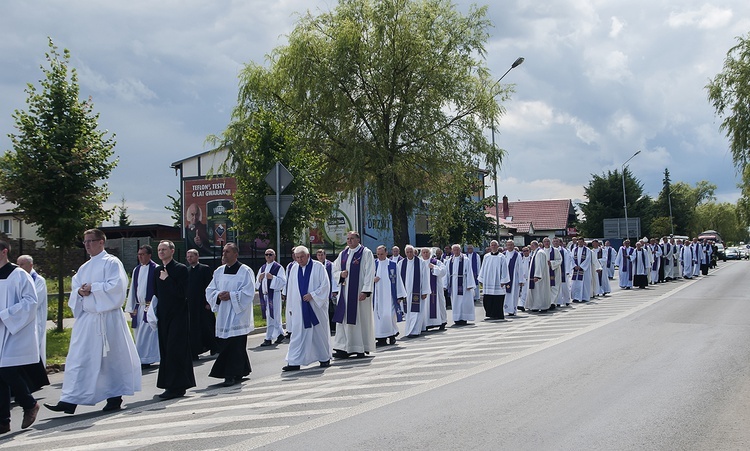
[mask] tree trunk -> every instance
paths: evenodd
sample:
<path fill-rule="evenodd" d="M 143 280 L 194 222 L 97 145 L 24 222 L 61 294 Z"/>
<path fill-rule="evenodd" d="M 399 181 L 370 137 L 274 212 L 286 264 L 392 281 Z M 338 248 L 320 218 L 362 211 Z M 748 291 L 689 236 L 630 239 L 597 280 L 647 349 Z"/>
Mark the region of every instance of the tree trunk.
<path fill-rule="evenodd" d="M 394 203 L 391 207 L 392 228 L 393 234 L 394 244 L 399 247 L 402 251 L 409 242 L 410 241 L 409 234 L 408 213 L 403 203 Z"/>
<path fill-rule="evenodd" d="M 59 246 L 58 266 L 58 300 L 57 323 L 57 331 L 62 333 L 63 329 L 63 312 L 64 290 L 64 276 L 65 272 L 64 268 L 65 262 L 65 249 L 63 246 Z"/>

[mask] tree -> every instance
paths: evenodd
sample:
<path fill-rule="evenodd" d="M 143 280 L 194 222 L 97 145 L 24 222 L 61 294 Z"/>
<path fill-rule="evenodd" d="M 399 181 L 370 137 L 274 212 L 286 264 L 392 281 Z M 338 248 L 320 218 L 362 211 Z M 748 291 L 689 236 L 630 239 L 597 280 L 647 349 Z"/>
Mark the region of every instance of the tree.
<path fill-rule="evenodd" d="M 714 201 L 716 185 L 704 180 L 696 183 L 694 187 L 684 182 L 677 182 L 671 186 L 673 212 L 678 212 L 675 217 L 676 233 L 691 236 L 695 236 L 704 230 L 696 221 L 696 208 L 705 203 Z"/>
<path fill-rule="evenodd" d="M 746 37 L 737 37 L 738 44 L 731 48 L 727 53 L 723 68 L 706 87 L 709 101 L 714 108 L 717 116 L 724 117 L 720 126 L 720 130 L 725 132 L 730 142 L 730 146 L 735 166 L 741 171 L 750 161 L 750 35 Z"/>
<path fill-rule="evenodd" d="M 40 82 L 41 92 L 31 83 L 26 87 L 28 111 L 16 110 L 13 115 L 17 132 L 9 135 L 14 149 L 0 157 L 0 190 L 4 198 L 17 206 L 12 210 L 26 221 L 37 225 L 39 234 L 44 238 L 46 245 L 57 248 L 59 257 L 57 268 L 59 287 L 57 329 L 62 332 L 63 279 L 66 272 L 63 264 L 65 252 L 84 231 L 110 218 L 113 211 L 103 209 L 103 204 L 109 196 L 106 183 L 102 183 L 117 164 L 117 160 L 110 161 L 115 144 L 114 136 L 97 129 L 99 115 L 94 113 L 91 100 L 79 101 L 79 87 L 75 69 L 68 70 L 70 54 L 66 48 L 61 55 L 50 38 L 49 51 L 45 56 L 50 68 L 41 67 L 44 77 Z"/>
<path fill-rule="evenodd" d="M 294 130 L 310 149 L 323 158 L 326 168 L 321 184 L 329 194 L 368 190 L 369 211 L 392 217 L 394 243 L 403 247 L 408 241 L 408 219 L 421 202 L 427 200 L 435 187 L 426 185 L 425 180 L 438 180 L 467 173 L 479 165 L 479 159 L 494 153 L 483 132 L 502 111 L 495 98 L 506 99 L 510 90 L 492 81 L 484 59 L 489 22 L 486 16 L 487 9 L 473 7 L 463 16 L 449 0 L 342 0 L 332 12 L 303 16 L 289 36 L 288 44 L 272 51 L 269 68 L 250 63 L 242 71 L 238 109 L 246 116 L 262 108 L 273 112 Z"/>
<path fill-rule="evenodd" d="M 117 208 L 117 220 L 116 225 L 121 227 L 125 227 L 130 226 L 132 222 L 129 217 L 127 213 L 127 209 L 124 194 L 121 199 L 121 204 Z"/>
<path fill-rule="evenodd" d="M 169 204 L 165 206 L 165 209 L 171 212 L 170 218 L 173 220 L 173 226 L 182 229 L 182 202 L 181 204 L 182 195 L 181 191 L 177 190 L 176 192 L 176 196 L 174 196 L 167 194 L 169 200 Z"/>
<path fill-rule="evenodd" d="M 431 197 L 429 208 L 429 230 L 433 244 L 440 243 L 450 244 L 455 243 L 484 243 L 488 232 L 495 230 L 495 221 L 487 216 L 487 209 L 495 204 L 495 196 L 481 199 L 477 199 L 476 193 L 480 192 L 483 188 L 481 180 L 475 171 L 460 175 L 437 185 L 443 187 Z"/>
<path fill-rule="evenodd" d="M 320 188 L 326 165 L 322 156 L 311 151 L 294 135 L 294 129 L 281 122 L 273 113 L 262 109 L 247 114 L 243 108 L 236 108 L 233 115 L 233 121 L 221 137 L 211 137 L 212 142 L 228 150 L 228 159 L 220 169 L 223 173 L 233 172 L 238 183 L 235 197 L 235 207 L 231 213 L 233 222 L 241 237 L 248 239 L 265 238 L 276 239 L 276 222 L 263 197 L 275 193 L 263 179 L 279 160 L 293 174 L 294 179 L 284 192 L 295 196 L 281 226 L 281 239 L 287 241 L 296 241 L 306 226 L 321 221 L 330 210 L 332 204 L 330 199 Z"/>
<path fill-rule="evenodd" d="M 737 242 L 746 240 L 748 234 L 746 228 L 741 226 L 737 212 L 736 206 L 729 203 L 720 203 L 710 202 L 699 205 L 696 209 L 696 224 L 699 230 L 716 230 L 726 242 Z"/>
<path fill-rule="evenodd" d="M 611 218 L 624 218 L 622 173 L 616 170 L 598 175 L 593 174 L 588 186 L 584 188 L 587 202 L 578 204 L 585 218 L 580 224 L 583 235 L 589 237 L 603 237 L 603 220 Z M 642 235 L 649 236 L 652 217 L 651 208 L 653 203 L 650 197 L 644 194 L 642 185 L 626 167 L 624 173 L 628 212 L 628 218 L 640 218 Z"/>

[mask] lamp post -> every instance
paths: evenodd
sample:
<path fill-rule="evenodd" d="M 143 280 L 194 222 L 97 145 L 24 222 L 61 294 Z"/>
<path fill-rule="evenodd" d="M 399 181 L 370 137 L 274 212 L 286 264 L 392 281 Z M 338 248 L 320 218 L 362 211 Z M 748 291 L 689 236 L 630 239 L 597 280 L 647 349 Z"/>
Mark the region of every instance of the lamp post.
<path fill-rule="evenodd" d="M 495 135 L 495 117 L 493 116 L 491 131 L 492 140 L 493 156 L 494 187 L 496 198 L 496 239 L 500 242 L 500 224 L 499 205 L 498 176 L 498 160 L 496 152 Z M 500 82 L 510 71 L 524 62 L 524 57 L 520 57 L 515 60 L 511 66 L 497 81 L 495 85 L 500 83 Z"/>
<path fill-rule="evenodd" d="M 627 210 L 626 190 L 625 187 L 625 176 L 624 172 L 626 164 L 641 152 L 640 150 L 636 152 L 622 164 L 622 181 L 623 191 L 624 207 L 625 221 L 626 237 L 629 241 L 629 228 Z"/>
<path fill-rule="evenodd" d="M 674 236 L 674 229 L 672 213 L 671 198 L 671 190 L 670 188 L 668 195 L 669 212 L 670 216 L 671 235 Z"/>

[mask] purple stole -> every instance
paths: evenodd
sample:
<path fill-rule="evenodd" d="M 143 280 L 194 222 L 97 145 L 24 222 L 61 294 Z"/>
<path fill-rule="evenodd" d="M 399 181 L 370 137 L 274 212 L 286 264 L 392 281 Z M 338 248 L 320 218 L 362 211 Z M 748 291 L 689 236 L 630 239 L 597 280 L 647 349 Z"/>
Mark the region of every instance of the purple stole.
<path fill-rule="evenodd" d="M 452 293 L 453 266 L 453 261 L 455 258 L 459 258 L 459 262 L 457 278 L 458 285 L 457 288 L 457 295 L 464 295 L 464 273 L 464 259 L 462 254 L 457 257 L 451 257 L 449 264 L 449 276 L 448 280 L 449 284 L 449 292 Z"/>
<path fill-rule="evenodd" d="M 151 260 L 148 265 L 149 267 L 147 292 L 146 295 L 146 306 L 150 305 L 152 299 L 154 294 L 154 289 L 153 276 L 157 265 Z M 137 302 L 137 293 L 139 273 L 142 265 L 140 263 L 135 269 L 133 277 L 133 289 L 135 298 Z M 131 328 L 138 328 L 138 321 L 137 316 L 132 318 Z M 143 322 L 147 324 L 147 313 L 145 308 L 144 311 Z"/>
<path fill-rule="evenodd" d="M 433 319 L 437 319 L 437 276 L 433 275 L 431 270 L 430 272 L 430 283 L 431 291 L 429 305 L 429 318 Z M 434 265 L 437 265 L 437 260 L 434 258 L 432 258 L 428 261 Z"/>
<path fill-rule="evenodd" d="M 329 282 L 332 280 L 332 264 L 330 261 L 326 260 L 324 264 L 328 278 Z M 331 300 L 331 296 L 333 291 L 333 285 L 329 284 L 330 288 L 329 289 L 329 294 L 328 299 Z"/>
<path fill-rule="evenodd" d="M 602 248 L 599 248 L 597 254 L 597 259 L 601 259 L 603 255 L 603 251 Z M 602 272 L 598 273 L 598 278 L 600 286 L 601 288 L 602 280 L 602 276 L 604 272 L 603 270 Z"/>
<path fill-rule="evenodd" d="M 585 259 L 588 249 L 584 246 L 582 249 L 582 253 L 579 257 L 577 250 L 580 248 L 576 248 L 576 252 L 574 252 L 574 262 L 576 266 L 580 266 L 580 262 Z M 584 273 L 582 269 L 574 270 L 573 279 L 579 281 L 583 281 L 584 277 Z"/>
<path fill-rule="evenodd" d="M 643 249 L 641 249 L 641 259 L 644 270 L 647 268 L 645 256 L 646 251 Z M 635 272 L 637 272 L 638 265 L 637 264 L 637 260 L 638 258 L 636 254 L 636 264 L 635 269 L 633 272 L 633 277 L 635 276 Z"/>
<path fill-rule="evenodd" d="M 506 293 L 510 293 L 512 290 L 514 279 L 514 271 L 517 258 L 519 254 L 518 252 L 514 252 L 514 255 L 510 260 L 508 264 L 509 278 L 510 280 L 506 288 Z"/>
<path fill-rule="evenodd" d="M 614 252 L 612 248 L 610 246 L 607 250 L 607 266 L 606 266 L 608 269 L 611 268 L 612 262 L 612 253 Z"/>
<path fill-rule="evenodd" d="M 304 268 L 299 266 L 298 273 L 298 285 L 300 297 L 303 322 L 304 328 L 308 329 L 319 324 L 319 321 L 312 307 L 309 302 L 303 300 L 302 297 L 309 292 L 309 283 L 312 271 L 312 267 L 314 263 L 310 260 L 308 260 L 308 264 Z"/>
<path fill-rule="evenodd" d="M 264 319 L 266 319 L 266 304 L 268 307 L 270 318 L 274 319 L 273 300 L 274 290 L 268 287 L 268 292 L 264 294 L 263 291 L 263 281 L 261 281 L 259 293 L 260 302 L 262 317 Z M 279 263 L 274 261 L 271 265 L 270 272 L 273 276 L 276 276 L 281 266 Z M 267 264 L 264 264 L 260 270 L 261 274 L 266 272 Z"/>
<path fill-rule="evenodd" d="M 555 278 L 554 271 L 550 266 L 549 270 L 550 280 L 550 286 L 553 287 L 555 286 Z M 554 247 L 550 247 L 550 252 L 549 259 L 550 263 L 554 258 Z"/>
<path fill-rule="evenodd" d="M 534 275 L 535 271 L 535 259 L 536 255 L 539 250 L 537 248 L 531 255 L 531 263 L 529 277 L 529 289 L 534 289 L 535 287 Z"/>
<path fill-rule="evenodd" d="M 566 283 L 566 271 L 565 262 L 566 258 L 564 249 L 563 247 L 560 251 L 561 257 L 562 255 L 561 272 L 561 276 L 562 280 L 561 281 L 562 283 Z"/>
<path fill-rule="evenodd" d="M 339 301 L 337 303 L 333 321 L 343 324 L 344 320 L 344 311 L 346 311 L 346 323 L 352 325 L 356 324 L 356 320 L 359 290 L 360 273 L 361 267 L 360 263 L 364 248 L 365 247 L 360 245 L 360 249 L 352 256 L 351 270 L 349 270 L 347 279 L 348 281 L 348 290 L 341 289 Z M 347 247 L 341 254 L 341 266 L 342 270 L 346 270 L 350 248 Z M 346 286 L 346 283 L 341 284 Z"/>
<path fill-rule="evenodd" d="M 479 267 L 478 269 L 479 255 L 475 252 L 473 252 L 470 257 L 471 265 L 475 281 L 475 285 L 478 286 L 478 281 Z"/>
<path fill-rule="evenodd" d="M 396 280 L 397 264 L 390 260 L 386 260 L 388 263 L 388 273 L 390 288 L 392 304 L 394 308 L 397 318 L 397 322 L 403 321 L 403 312 L 400 304 L 398 300 L 397 293 Z M 375 269 L 377 275 L 378 266 L 380 260 L 376 259 L 375 262 Z M 375 300 L 373 295 L 373 305 Z"/>
<path fill-rule="evenodd" d="M 421 282 L 421 258 L 415 256 L 412 261 L 414 262 L 413 269 L 414 267 L 412 285 L 410 293 L 411 297 L 411 309 L 407 310 L 413 312 L 420 312 Z M 408 262 L 410 260 L 406 259 L 401 262 L 402 266 L 401 271 L 401 277 L 403 282 L 406 282 L 406 274 Z"/>
<path fill-rule="evenodd" d="M 628 274 L 629 276 L 628 278 L 632 280 L 631 269 L 632 261 L 631 263 L 630 257 L 633 252 L 633 247 L 623 248 L 623 263 L 622 272 Z"/>

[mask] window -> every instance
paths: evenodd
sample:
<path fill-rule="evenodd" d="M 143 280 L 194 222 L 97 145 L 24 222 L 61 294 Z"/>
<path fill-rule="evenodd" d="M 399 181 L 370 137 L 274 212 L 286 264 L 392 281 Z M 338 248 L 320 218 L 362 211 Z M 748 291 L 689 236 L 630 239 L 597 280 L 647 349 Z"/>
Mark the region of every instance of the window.
<path fill-rule="evenodd" d="M 7 219 L 2 219 L 2 224 L 1 222 L 2 227 L 1 231 L 7 235 L 10 235 L 12 232 L 12 226 L 11 228 L 12 223 L 11 220 Z"/>

